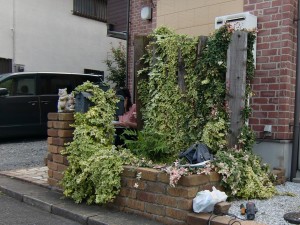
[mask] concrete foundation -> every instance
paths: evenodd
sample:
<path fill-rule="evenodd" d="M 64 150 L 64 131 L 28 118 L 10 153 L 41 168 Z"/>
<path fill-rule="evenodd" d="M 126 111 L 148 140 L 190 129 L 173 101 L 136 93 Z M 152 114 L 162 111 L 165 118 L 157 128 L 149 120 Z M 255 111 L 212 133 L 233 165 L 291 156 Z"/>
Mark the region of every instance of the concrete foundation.
<path fill-rule="evenodd" d="M 256 144 L 255 144 L 253 148 L 253 152 L 261 157 L 263 162 L 269 164 L 271 169 L 275 167 L 278 167 L 285 168 L 286 172 L 285 176 L 289 179 L 290 177 L 291 168 L 292 146 L 292 141 L 290 140 L 264 140 L 262 141 L 258 140 Z"/>

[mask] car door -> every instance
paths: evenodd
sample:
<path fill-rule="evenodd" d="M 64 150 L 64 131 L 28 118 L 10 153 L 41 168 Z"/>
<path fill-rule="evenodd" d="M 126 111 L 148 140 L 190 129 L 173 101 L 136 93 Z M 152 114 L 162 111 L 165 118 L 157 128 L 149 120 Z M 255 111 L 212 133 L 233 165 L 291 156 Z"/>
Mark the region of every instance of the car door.
<path fill-rule="evenodd" d="M 0 87 L 7 88 L 9 93 L 7 96 L 0 96 L 0 137 L 5 135 L 11 136 L 34 133 L 38 131 L 40 126 L 40 114 L 39 99 L 36 93 L 36 78 L 35 74 L 28 74 L 20 76 L 13 76 L 9 77 L 5 80 L 0 83 Z"/>
<path fill-rule="evenodd" d="M 38 86 L 38 91 L 40 99 L 41 109 L 41 122 L 43 127 L 47 126 L 48 117 L 47 117 L 49 112 L 57 112 L 58 93 L 58 89 L 60 88 L 64 88 L 65 87 L 65 83 L 62 78 L 60 74 L 54 74 L 48 73 L 50 74 L 38 74 L 37 82 Z"/>

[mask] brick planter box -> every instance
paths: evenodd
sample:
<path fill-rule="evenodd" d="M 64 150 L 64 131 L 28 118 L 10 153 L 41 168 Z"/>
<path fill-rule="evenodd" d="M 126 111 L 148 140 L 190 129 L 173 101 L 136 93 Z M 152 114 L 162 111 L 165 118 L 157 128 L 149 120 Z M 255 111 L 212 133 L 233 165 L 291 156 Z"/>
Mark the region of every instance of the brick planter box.
<path fill-rule="evenodd" d="M 70 126 L 74 121 L 73 113 L 49 113 L 48 116 L 48 157 L 47 165 L 48 167 L 48 182 L 50 186 L 61 189 L 59 182 L 63 176 L 63 171 L 68 167 L 68 162 L 66 156 L 61 155 L 60 152 L 65 149 L 65 144 L 73 140 L 73 134 L 74 128 L 70 127 Z"/>
<path fill-rule="evenodd" d="M 171 187 L 169 184 L 169 175 L 164 172 L 148 168 L 139 168 L 127 166 L 124 166 L 124 170 L 121 177 L 122 181 L 122 187 L 120 193 L 112 205 L 120 210 L 141 215 L 163 223 L 164 224 L 186 224 L 188 214 L 192 212 L 192 200 L 200 190 L 211 190 L 212 186 L 214 186 L 220 190 L 219 182 L 221 177 L 216 173 L 212 173 L 209 175 L 193 175 L 182 177 L 176 187 Z M 135 175 L 141 171 L 141 179 L 137 180 Z M 134 187 L 135 183 L 139 184 L 137 188 Z"/>
<path fill-rule="evenodd" d="M 113 203 L 108 205 L 126 212 L 137 214 L 160 222 L 167 225 L 195 225 L 193 224 L 206 225 L 210 214 L 203 213 L 197 214 L 192 212 L 192 200 L 200 190 L 212 190 L 212 185 L 221 191 L 222 189 L 219 183 L 220 179 L 220 175 L 214 172 L 209 175 L 195 175 L 185 176 L 180 179 L 176 187 L 169 186 L 169 175 L 164 172 L 149 168 L 143 168 L 128 166 L 124 166 L 124 170 L 121 176 L 121 189 L 119 194 Z M 68 163 L 67 158 L 59 153 L 65 148 L 63 144 L 72 141 L 74 129 L 69 125 L 74 122 L 73 113 L 48 113 L 48 119 L 48 173 L 49 177 L 48 180 L 49 185 L 55 188 L 62 189 L 59 183 L 63 176 L 63 171 L 67 169 Z M 220 216 L 217 223 L 212 222 L 212 224 L 224 225 L 228 223 L 230 219 L 229 217 Z M 141 179 L 137 181 L 136 176 L 141 171 Z M 137 182 L 138 188 L 134 187 Z"/>

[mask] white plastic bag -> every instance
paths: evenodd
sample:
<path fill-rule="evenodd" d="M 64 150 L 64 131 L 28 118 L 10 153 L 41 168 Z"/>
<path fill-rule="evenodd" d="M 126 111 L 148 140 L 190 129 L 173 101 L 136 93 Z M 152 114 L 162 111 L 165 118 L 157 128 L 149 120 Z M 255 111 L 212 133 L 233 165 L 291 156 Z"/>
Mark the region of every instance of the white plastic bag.
<path fill-rule="evenodd" d="M 193 200 L 193 211 L 197 213 L 202 212 L 212 212 L 215 204 L 224 201 L 226 201 L 227 197 L 227 196 L 225 193 L 218 190 L 214 187 L 213 186 L 213 191 L 211 192 L 208 190 L 206 190 L 198 192 L 196 196 Z"/>

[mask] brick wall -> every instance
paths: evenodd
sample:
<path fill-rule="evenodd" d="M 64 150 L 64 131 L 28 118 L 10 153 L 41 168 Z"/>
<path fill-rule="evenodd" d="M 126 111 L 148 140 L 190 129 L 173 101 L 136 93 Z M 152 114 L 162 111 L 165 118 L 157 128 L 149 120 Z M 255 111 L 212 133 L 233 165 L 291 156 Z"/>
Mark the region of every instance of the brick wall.
<path fill-rule="evenodd" d="M 154 29 L 156 28 L 156 0 L 133 0 L 131 1 L 130 2 L 130 21 L 129 30 L 128 51 L 129 55 L 128 60 L 128 85 L 131 91 L 133 91 L 134 75 L 134 39 L 136 36 L 147 35 Z M 152 9 L 152 20 L 142 20 L 141 17 L 141 9 L 146 6 L 150 6 Z"/>
<path fill-rule="evenodd" d="M 249 11 L 258 17 L 257 52 L 257 63 L 255 77 L 252 83 L 252 87 L 254 94 L 251 104 L 253 109 L 252 115 L 250 119 L 250 123 L 256 132 L 258 137 L 263 137 L 263 130 L 265 125 L 272 125 L 272 135 L 271 139 L 292 139 L 292 131 L 294 106 L 296 62 L 296 32 L 297 28 L 294 20 L 297 16 L 297 11 L 296 0 L 244 0 L 244 11 Z"/>
<path fill-rule="evenodd" d="M 209 175 L 193 175 L 182 177 L 176 187 L 171 187 L 169 184 L 169 176 L 164 172 L 148 168 L 138 168 L 127 166 L 125 166 L 122 176 L 122 188 L 113 205 L 120 210 L 140 215 L 163 223 L 172 225 L 177 224 L 187 224 L 187 220 L 189 213 L 192 213 L 192 200 L 200 190 L 212 190 L 212 186 L 214 186 L 218 189 L 222 189 L 219 184 L 220 179 L 220 175 L 214 172 Z M 141 171 L 141 179 L 137 180 L 135 175 Z M 139 184 L 137 188 L 134 187 L 135 183 Z"/>
<path fill-rule="evenodd" d="M 188 218 L 194 218 L 192 211 L 192 201 L 198 191 L 205 190 L 211 190 L 214 185 L 217 189 L 222 190 L 220 186 L 220 175 L 214 172 L 209 175 L 194 175 L 182 177 L 176 187 L 169 186 L 169 176 L 164 172 L 149 168 L 138 168 L 129 166 L 125 166 L 121 179 L 121 189 L 119 194 L 111 206 L 119 209 L 119 210 L 136 214 L 167 224 L 176 224 L 187 225 Z M 67 170 L 68 163 L 67 158 L 59 153 L 65 149 L 64 144 L 71 141 L 73 137 L 73 130 L 70 126 L 74 121 L 73 113 L 48 113 L 48 153 L 49 153 L 47 165 L 48 165 L 48 181 L 49 185 L 55 188 L 62 189 L 59 183 L 63 176 L 63 171 Z M 137 181 L 136 176 L 141 171 L 141 179 Z M 138 188 L 133 187 L 138 182 Z M 201 220 L 201 218 L 195 218 Z"/>
<path fill-rule="evenodd" d="M 74 128 L 70 127 L 70 126 L 74 121 L 73 113 L 49 113 L 48 116 L 48 160 L 47 164 L 48 168 L 48 181 L 49 185 L 57 188 L 61 188 L 59 182 L 63 177 L 63 172 L 68 167 L 68 162 L 66 156 L 61 155 L 60 152 L 65 149 L 64 145 L 69 142 L 73 140 L 73 132 Z"/>
<path fill-rule="evenodd" d="M 132 213 L 143 216 L 150 219 L 155 220 L 167 225 L 188 225 L 201 224 L 205 225 L 209 219 L 210 215 L 203 213 L 199 214 L 193 213 L 192 206 L 193 199 L 200 190 L 212 190 L 213 185 L 219 190 L 224 190 L 220 185 L 221 176 L 217 173 L 213 172 L 209 175 L 192 175 L 181 177 L 176 187 L 169 186 L 169 175 L 164 172 L 150 168 L 141 168 L 129 166 L 124 166 L 124 170 L 121 176 L 121 189 L 119 194 L 110 206 L 126 212 Z M 66 157 L 61 155 L 61 151 L 65 149 L 64 144 L 73 140 L 73 128 L 69 126 L 74 122 L 73 113 L 48 113 L 48 156 L 47 160 L 48 172 L 48 182 L 50 186 L 62 190 L 62 188 L 59 183 L 63 177 L 63 173 L 69 165 Z M 277 178 L 276 184 L 282 184 L 285 182 L 284 169 L 277 168 L 273 171 Z M 218 219 L 218 224 L 223 225 L 227 225 L 232 218 L 221 216 Z M 218 207 L 228 209 L 231 205 L 219 203 Z M 141 179 L 137 180 L 137 173 L 141 173 Z M 137 182 L 138 187 L 134 187 Z"/>

